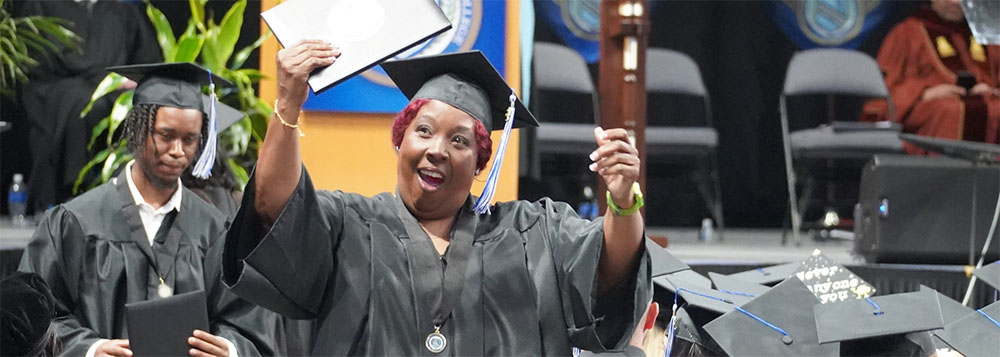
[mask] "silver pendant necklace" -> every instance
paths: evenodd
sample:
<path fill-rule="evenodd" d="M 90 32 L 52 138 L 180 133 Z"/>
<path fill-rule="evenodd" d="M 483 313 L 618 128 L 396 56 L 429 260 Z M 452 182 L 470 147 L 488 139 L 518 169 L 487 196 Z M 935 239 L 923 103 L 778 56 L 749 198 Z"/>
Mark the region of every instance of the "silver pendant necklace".
<path fill-rule="evenodd" d="M 447 346 L 447 340 L 445 336 L 440 333 L 440 325 L 434 325 L 435 331 L 427 336 L 425 342 L 425 346 L 429 351 L 433 353 L 438 354 L 444 351 Z"/>

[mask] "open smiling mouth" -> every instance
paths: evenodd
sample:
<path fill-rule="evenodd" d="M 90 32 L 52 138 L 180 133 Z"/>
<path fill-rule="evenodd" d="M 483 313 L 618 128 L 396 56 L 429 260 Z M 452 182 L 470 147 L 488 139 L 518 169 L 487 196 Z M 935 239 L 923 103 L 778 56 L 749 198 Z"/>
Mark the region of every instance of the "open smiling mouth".
<path fill-rule="evenodd" d="M 441 173 L 430 170 L 422 169 L 418 170 L 418 174 L 422 182 L 429 188 L 435 189 L 441 185 L 445 181 Z"/>

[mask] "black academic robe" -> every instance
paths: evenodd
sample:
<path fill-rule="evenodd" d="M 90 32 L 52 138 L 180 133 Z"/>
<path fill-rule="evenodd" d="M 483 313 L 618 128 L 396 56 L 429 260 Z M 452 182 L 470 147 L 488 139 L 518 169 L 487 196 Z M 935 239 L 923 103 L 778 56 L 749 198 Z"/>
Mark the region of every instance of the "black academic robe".
<path fill-rule="evenodd" d="M 29 191 L 29 212 L 41 212 L 72 197 L 71 188 L 79 172 L 93 156 L 86 148 L 93 127 L 110 113 L 114 100 L 122 93 L 116 92 L 97 101 L 88 116 L 79 117 L 100 82 L 109 73 L 105 70 L 109 66 L 160 62 L 162 58 L 154 30 L 145 12 L 145 5 L 140 2 L 102 0 L 92 3 L 85 1 L 26 0 L 13 2 L 14 16 L 46 16 L 60 18 L 70 23 L 66 26 L 82 39 L 79 51 L 68 50 L 57 44 L 58 53 L 48 56 L 36 56 L 40 63 L 28 73 L 30 80 L 17 91 L 26 116 L 12 118 L 15 125 L 30 125 L 29 140 L 32 163 L 31 172 L 27 175 Z M 96 150 L 102 145 L 98 139 Z"/>
<path fill-rule="evenodd" d="M 425 233 L 409 235 L 403 221 L 416 222 L 398 199 L 387 192 L 371 197 L 341 192 L 316 191 L 304 167 L 301 179 L 279 217 L 269 229 L 262 227 L 253 208 L 254 180 L 247 185 L 243 204 L 227 235 L 223 261 L 224 280 L 239 296 L 285 315 L 314 320 L 312 355 L 431 355 L 424 345 L 427 335 L 433 332 L 431 308 L 441 291 L 414 278 L 426 264 L 437 266 L 436 258 L 416 259 L 420 249 L 434 249 Z M 457 236 L 472 236 L 472 245 L 460 294 L 450 316 L 440 330 L 449 339 L 444 355 L 570 355 L 572 345 L 595 351 L 624 349 L 650 298 L 650 268 L 648 254 L 644 251 L 633 275 L 612 294 L 597 296 L 597 267 L 604 241 L 602 221 L 581 220 L 569 205 L 545 199 L 534 203 L 522 201 L 496 204 L 490 213 L 478 216 L 471 212 L 471 200 L 453 226 L 475 228 L 465 232 L 452 231 L 452 245 L 442 259 L 447 263 Z"/>
<path fill-rule="evenodd" d="M 158 298 L 159 272 L 176 295 L 201 289 L 206 291 L 212 333 L 232 341 L 241 357 L 271 353 L 277 316 L 235 296 L 221 284 L 221 259 L 223 235 L 228 222 L 223 215 L 200 199 L 190 190 L 184 189 L 180 210 L 167 216 L 151 247 L 123 171 L 115 179 L 47 212 L 39 224 L 22 258 L 19 270 L 38 273 L 49 285 L 55 299 L 55 315 L 51 327 L 62 355 L 83 356 L 91 345 L 99 339 L 128 338 L 124 304 Z"/>

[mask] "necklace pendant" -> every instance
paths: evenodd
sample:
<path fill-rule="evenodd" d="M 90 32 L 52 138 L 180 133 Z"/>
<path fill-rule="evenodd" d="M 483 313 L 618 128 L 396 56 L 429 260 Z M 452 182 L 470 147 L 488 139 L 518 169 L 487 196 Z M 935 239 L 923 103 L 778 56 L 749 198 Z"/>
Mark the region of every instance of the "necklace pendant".
<path fill-rule="evenodd" d="M 160 283 L 158 287 L 158 295 L 162 298 L 167 298 L 173 295 L 173 292 L 171 288 L 167 285 L 164 282 L 161 277 L 160 282 Z"/>
<path fill-rule="evenodd" d="M 435 326 L 435 331 L 427 336 L 425 342 L 425 346 L 431 353 L 438 354 L 444 351 L 447 346 L 447 340 L 444 335 L 440 333 L 440 326 Z"/>

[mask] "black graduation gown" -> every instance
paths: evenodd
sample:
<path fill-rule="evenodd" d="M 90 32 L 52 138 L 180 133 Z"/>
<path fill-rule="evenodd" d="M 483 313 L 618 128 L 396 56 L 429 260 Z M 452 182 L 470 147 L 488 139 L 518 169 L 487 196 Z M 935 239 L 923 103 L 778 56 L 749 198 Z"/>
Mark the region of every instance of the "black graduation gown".
<path fill-rule="evenodd" d="M 100 338 L 128 338 L 124 304 L 158 298 L 159 272 L 164 272 L 164 279 L 176 294 L 202 289 L 206 291 L 212 333 L 232 341 L 241 356 L 253 356 L 259 353 L 270 354 L 277 316 L 234 295 L 221 284 L 221 259 L 223 236 L 227 221 L 223 215 L 185 188 L 180 210 L 165 217 L 154 248 L 150 245 L 123 171 L 117 178 L 47 212 L 41 221 L 24 253 L 18 270 L 38 273 L 52 289 L 56 307 L 52 328 L 62 354 L 69 356 L 83 356 L 89 347 Z"/>
<path fill-rule="evenodd" d="M 418 244 L 431 245 L 425 233 L 419 238 L 410 237 L 399 215 L 397 198 L 387 192 L 371 197 L 341 192 L 316 191 L 304 167 L 300 181 L 276 222 L 265 231 L 252 206 L 255 194 L 253 177 L 244 194 L 244 202 L 227 235 L 223 262 L 224 280 L 239 296 L 285 315 L 314 320 L 312 355 L 430 355 L 423 343 L 433 330 L 430 306 L 441 290 L 424 287 L 412 277 L 417 276 L 416 265 L 428 263 L 414 258 Z M 454 227 L 463 227 L 463 219 L 477 219 L 462 289 L 450 318 L 440 330 L 448 339 L 445 355 L 569 355 L 573 346 L 595 351 L 624 349 L 650 298 L 650 270 L 648 254 L 644 250 L 635 274 L 614 294 L 597 298 L 597 266 L 603 242 L 603 222 L 580 219 L 569 205 L 545 199 L 534 203 L 522 201 L 497 204 L 487 215 L 462 214 Z"/>

